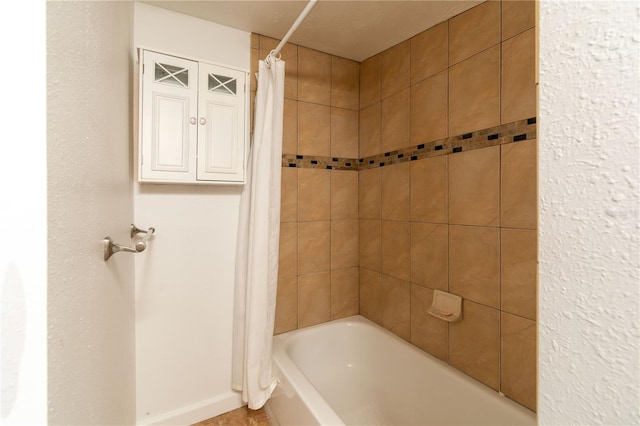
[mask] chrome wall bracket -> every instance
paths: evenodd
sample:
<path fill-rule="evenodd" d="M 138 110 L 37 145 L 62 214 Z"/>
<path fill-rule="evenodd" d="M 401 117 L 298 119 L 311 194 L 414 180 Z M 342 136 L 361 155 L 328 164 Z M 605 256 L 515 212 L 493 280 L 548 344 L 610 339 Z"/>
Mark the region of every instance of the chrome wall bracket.
<path fill-rule="evenodd" d="M 140 253 L 146 249 L 150 237 L 155 232 L 155 228 L 151 227 L 146 230 L 138 228 L 132 223 L 130 226 L 130 237 L 133 239 L 137 234 L 141 233 L 145 234 L 143 238 L 135 242 L 134 247 L 129 247 L 116 243 L 108 236 L 103 239 L 104 259 L 106 261 L 114 254 L 118 252 Z"/>

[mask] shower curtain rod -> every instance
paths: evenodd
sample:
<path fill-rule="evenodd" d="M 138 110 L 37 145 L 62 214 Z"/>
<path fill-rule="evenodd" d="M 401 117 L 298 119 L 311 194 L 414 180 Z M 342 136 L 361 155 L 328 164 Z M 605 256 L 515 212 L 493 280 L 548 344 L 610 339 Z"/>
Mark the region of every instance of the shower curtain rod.
<path fill-rule="evenodd" d="M 316 4 L 319 0 L 309 0 L 309 2 L 293 24 L 289 30 L 277 46 L 269 55 L 273 55 L 274 57 L 278 56 L 281 50 L 286 43 L 290 37 L 296 30 L 299 26 Z"/>

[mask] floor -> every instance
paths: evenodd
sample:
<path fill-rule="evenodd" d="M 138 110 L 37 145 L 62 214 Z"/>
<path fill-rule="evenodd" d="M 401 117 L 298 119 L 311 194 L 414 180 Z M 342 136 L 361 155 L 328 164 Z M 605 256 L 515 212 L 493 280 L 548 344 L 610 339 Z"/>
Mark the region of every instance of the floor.
<path fill-rule="evenodd" d="M 270 426 L 269 416 L 264 409 L 255 410 L 251 410 L 246 406 L 198 423 L 192 426 L 238 426 L 242 425 L 249 426 Z"/>

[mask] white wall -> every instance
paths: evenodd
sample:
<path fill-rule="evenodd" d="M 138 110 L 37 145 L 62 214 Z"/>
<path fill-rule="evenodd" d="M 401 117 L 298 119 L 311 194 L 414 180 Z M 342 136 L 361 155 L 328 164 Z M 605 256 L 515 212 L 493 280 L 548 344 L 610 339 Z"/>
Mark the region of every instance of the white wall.
<path fill-rule="evenodd" d="M 47 2 L 47 8 L 48 232 L 48 358 L 49 424 L 133 424 L 135 420 L 134 275 L 133 254 L 117 254 L 106 263 L 103 259 L 102 239 L 108 235 L 121 243 L 129 243 L 128 227 L 133 218 L 130 157 L 132 115 L 131 110 L 132 71 L 130 58 L 133 6 L 128 2 Z"/>
<path fill-rule="evenodd" d="M 639 2 L 565 2 L 541 1 L 540 6 L 540 190 L 539 391 L 538 415 L 540 424 L 592 424 L 621 425 L 640 424 L 640 153 L 639 98 L 640 64 L 640 6 Z"/>
<path fill-rule="evenodd" d="M 6 2 L 0 5 L 0 50 L 3 54 L 0 60 L 0 81 L 12 83 L 3 85 L 0 109 L 0 127 L 2 134 L 0 145 L 0 396 L 0 424 L 5 425 L 45 424 L 47 418 L 46 309 L 47 249 L 46 230 L 46 127 L 44 102 L 46 95 L 46 86 L 43 78 L 45 58 L 45 9 L 44 4 L 10 3 Z M 13 66 L 18 58 L 23 65 L 18 74 Z M 30 56 L 28 63 L 22 60 L 26 51 Z"/>
<path fill-rule="evenodd" d="M 242 188 L 238 186 L 208 186 L 140 184 L 136 182 L 134 188 L 136 223 L 142 227 L 155 226 L 156 233 L 147 251 L 136 258 L 136 335 L 137 423 L 190 424 L 241 406 L 240 396 L 231 390 L 231 345 L 235 250 L 240 193 Z M 135 2 L 134 25 L 134 46 L 243 69 L 249 71 L 250 34 L 184 15 Z"/>

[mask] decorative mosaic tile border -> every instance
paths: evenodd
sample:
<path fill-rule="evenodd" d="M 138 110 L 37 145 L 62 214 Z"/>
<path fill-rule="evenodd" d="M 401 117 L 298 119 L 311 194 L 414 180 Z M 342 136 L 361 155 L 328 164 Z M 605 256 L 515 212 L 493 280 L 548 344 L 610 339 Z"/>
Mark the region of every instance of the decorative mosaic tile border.
<path fill-rule="evenodd" d="M 282 159 L 282 167 L 314 168 L 317 169 L 350 170 L 357 171 L 359 168 L 359 159 L 353 159 L 330 157 L 326 157 L 303 155 L 283 154 Z"/>
<path fill-rule="evenodd" d="M 359 159 L 353 159 L 284 154 L 282 158 L 282 167 L 288 167 L 345 170 L 362 170 L 438 156 L 446 155 L 526 140 L 535 139 L 537 132 L 536 117 L 527 119 L 463 134 L 397 150 Z"/>

